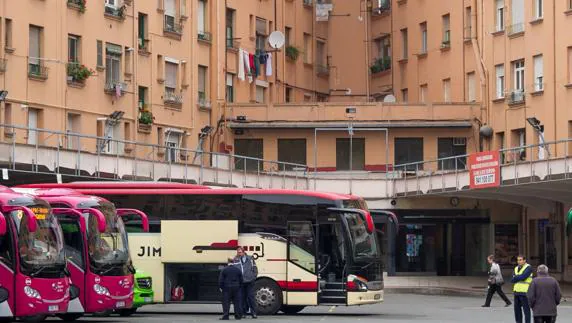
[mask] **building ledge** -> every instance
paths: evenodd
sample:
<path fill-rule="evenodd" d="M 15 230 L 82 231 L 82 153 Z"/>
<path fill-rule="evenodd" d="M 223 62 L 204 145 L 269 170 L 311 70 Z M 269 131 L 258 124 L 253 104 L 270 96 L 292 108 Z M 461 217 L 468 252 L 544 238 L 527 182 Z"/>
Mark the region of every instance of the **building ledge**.
<path fill-rule="evenodd" d="M 532 25 L 537 25 L 542 23 L 544 19 L 543 17 L 538 17 L 540 18 L 537 18 L 529 22 Z"/>
<path fill-rule="evenodd" d="M 10 54 L 15 52 L 15 48 L 9 47 L 5 47 L 5 49 L 4 49 L 6 53 L 10 53 Z"/>
<path fill-rule="evenodd" d="M 491 34 L 496 37 L 499 36 L 505 35 L 505 30 L 503 29 L 501 30 L 499 30 L 492 33 Z"/>
<path fill-rule="evenodd" d="M 572 15 L 572 8 L 570 9 L 569 9 L 565 11 L 564 12 L 565 16 L 566 14 L 567 16 Z"/>
<path fill-rule="evenodd" d="M 252 121 L 242 122 L 232 121 L 228 124 L 230 128 L 239 129 L 311 129 L 323 127 L 328 127 L 346 129 L 347 127 L 347 121 L 328 121 L 322 122 L 316 121 L 312 122 L 304 121 Z M 471 121 L 418 121 L 413 120 L 409 121 L 395 121 L 391 122 L 383 121 L 354 122 L 353 126 L 355 129 L 364 128 L 471 128 L 473 125 Z"/>
<path fill-rule="evenodd" d="M 308 68 L 313 68 L 313 63 L 310 63 L 304 62 L 304 66 Z"/>
<path fill-rule="evenodd" d="M 163 30 L 163 36 L 176 40 L 181 40 L 182 38 L 182 34 L 180 33 L 170 31 L 166 30 Z"/>
<path fill-rule="evenodd" d="M 150 134 L 152 130 L 152 124 L 145 124 L 138 122 L 138 126 L 137 131 L 140 133 Z"/>
<path fill-rule="evenodd" d="M 526 100 L 520 100 L 522 101 L 510 102 L 509 101 L 508 106 L 511 107 L 515 107 L 524 106 L 526 102 L 524 101 Z"/>
<path fill-rule="evenodd" d="M 407 0 L 397 0 L 397 4 L 399 5 L 403 5 L 407 3 Z"/>
<path fill-rule="evenodd" d="M 525 32 L 523 31 L 520 32 L 512 33 L 507 36 L 511 39 L 513 39 L 518 38 L 524 36 Z"/>
<path fill-rule="evenodd" d="M 140 49 L 138 50 L 138 54 L 142 56 L 150 56 L 151 54 L 150 50 L 149 52 L 146 48 L 144 49 Z"/>
<path fill-rule="evenodd" d="M 182 111 L 182 103 L 177 103 L 166 101 L 168 102 L 164 102 L 164 107 L 167 109 L 177 111 Z"/>
<path fill-rule="evenodd" d="M 67 83 L 69 87 L 81 89 L 85 87 L 85 82 L 71 81 L 67 81 Z"/>
<path fill-rule="evenodd" d="M 572 83 L 568 83 L 568 84 L 563 85 L 568 89 L 572 89 Z"/>
<path fill-rule="evenodd" d="M 544 90 L 539 90 L 529 93 L 532 94 L 530 95 L 534 97 L 537 96 L 542 96 L 544 94 Z"/>
<path fill-rule="evenodd" d="M 119 22 L 123 22 L 125 20 L 125 16 L 119 16 L 112 14 L 108 13 L 104 13 L 104 17 L 110 19 L 110 20 L 114 20 Z"/>
<path fill-rule="evenodd" d="M 408 58 L 403 58 L 397 61 L 399 62 L 397 63 L 404 64 L 408 62 Z"/>
<path fill-rule="evenodd" d="M 494 103 L 503 103 L 507 100 L 506 99 L 505 97 L 498 97 L 500 98 L 496 98 L 491 101 Z"/>
<path fill-rule="evenodd" d="M 392 74 L 391 73 L 391 68 L 389 69 L 375 73 L 372 73 L 372 78 L 379 78 L 388 75 Z"/>
<path fill-rule="evenodd" d="M 105 69 L 105 66 L 96 66 L 96 70 L 101 72 L 102 71 L 106 70 Z"/>
<path fill-rule="evenodd" d="M 450 45 L 446 45 L 442 44 L 440 48 L 440 51 L 443 52 L 449 52 L 451 50 L 451 46 Z"/>
<path fill-rule="evenodd" d="M 427 58 L 428 54 L 427 52 L 422 52 L 418 54 L 417 53 L 417 57 L 418 59 L 422 59 Z"/>

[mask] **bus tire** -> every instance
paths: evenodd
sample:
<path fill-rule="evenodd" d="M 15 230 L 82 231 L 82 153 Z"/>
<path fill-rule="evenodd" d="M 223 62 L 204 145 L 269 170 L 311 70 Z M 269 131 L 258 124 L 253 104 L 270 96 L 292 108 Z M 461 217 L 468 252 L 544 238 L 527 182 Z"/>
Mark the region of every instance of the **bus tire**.
<path fill-rule="evenodd" d="M 60 314 L 56 316 L 65 322 L 72 322 L 77 320 L 78 319 L 84 315 L 81 313 L 68 313 L 64 314 Z"/>
<path fill-rule="evenodd" d="M 255 282 L 254 289 L 254 296 L 256 303 L 257 314 L 262 315 L 273 315 L 277 313 L 282 306 L 282 291 L 278 285 L 274 281 L 270 279 L 260 279 Z"/>
<path fill-rule="evenodd" d="M 289 305 L 283 305 L 280 310 L 285 314 L 288 315 L 293 315 L 298 313 L 302 311 L 305 307 L 306 306 L 297 306 L 293 305 L 287 306 Z"/>
<path fill-rule="evenodd" d="M 133 315 L 137 310 L 137 308 L 130 308 L 128 309 L 123 309 L 117 310 L 117 313 L 122 317 L 127 317 Z"/>

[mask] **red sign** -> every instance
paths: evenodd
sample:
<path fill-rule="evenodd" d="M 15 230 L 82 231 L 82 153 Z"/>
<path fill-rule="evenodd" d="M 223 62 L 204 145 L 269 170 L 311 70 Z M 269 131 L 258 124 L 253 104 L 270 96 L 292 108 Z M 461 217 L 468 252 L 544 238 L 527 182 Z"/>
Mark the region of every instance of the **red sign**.
<path fill-rule="evenodd" d="M 500 174 L 499 151 L 487 151 L 471 154 L 469 157 L 469 164 L 470 186 L 471 189 L 475 189 L 493 187 L 498 187 L 500 184 Z"/>

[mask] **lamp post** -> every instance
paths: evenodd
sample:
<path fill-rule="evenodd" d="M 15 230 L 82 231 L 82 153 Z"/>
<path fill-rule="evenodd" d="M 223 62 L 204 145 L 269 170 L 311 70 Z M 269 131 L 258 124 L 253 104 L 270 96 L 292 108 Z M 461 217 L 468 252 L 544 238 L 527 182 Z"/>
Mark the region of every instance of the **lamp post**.
<path fill-rule="evenodd" d="M 545 158 L 540 158 L 540 149 L 542 149 L 542 151 L 546 151 L 546 152 L 549 158 L 550 156 L 550 152 L 548 148 L 545 144 L 545 141 L 543 133 L 544 133 L 544 125 L 541 124 L 540 120 L 539 120 L 535 117 L 530 117 L 526 119 L 527 121 L 538 134 L 539 136 L 540 145 L 539 150 L 539 159 L 543 159 Z"/>

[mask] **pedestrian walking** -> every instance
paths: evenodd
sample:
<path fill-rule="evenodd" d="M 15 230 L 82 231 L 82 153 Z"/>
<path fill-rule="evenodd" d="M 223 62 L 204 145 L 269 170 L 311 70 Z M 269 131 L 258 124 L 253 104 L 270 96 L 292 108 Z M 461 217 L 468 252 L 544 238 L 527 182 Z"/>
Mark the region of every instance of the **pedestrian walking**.
<path fill-rule="evenodd" d="M 502 288 L 504 281 L 500 267 L 496 262 L 493 255 L 488 255 L 487 260 L 488 264 L 490 265 L 488 283 L 488 290 L 485 303 L 482 307 L 490 307 L 491 301 L 493 296 L 496 292 L 502 299 L 506 303 L 505 307 L 512 305 L 512 304 L 503 291 Z"/>
<path fill-rule="evenodd" d="M 560 303 L 561 299 L 561 292 L 559 284 L 556 279 L 548 275 L 548 266 L 541 264 L 537 269 L 537 276 L 531 283 L 527 294 L 530 306 L 533 309 L 534 323 L 552 323 L 556 322 L 557 312 L 557 307 Z"/>
<path fill-rule="evenodd" d="M 523 323 L 523 311 L 524 315 L 525 323 L 531 323 L 531 312 L 527 295 L 532 279 L 533 272 L 531 266 L 526 261 L 526 257 L 519 255 L 517 258 L 518 265 L 515 267 L 511 282 L 515 284 L 513 285 L 514 299 L 514 310 L 516 323 Z"/>
<path fill-rule="evenodd" d="M 257 318 L 255 302 L 254 295 L 254 284 L 256 279 L 258 275 L 258 269 L 254 260 L 251 256 L 247 255 L 245 251 L 242 247 L 237 247 L 237 254 L 234 260 L 240 267 L 243 276 L 242 293 L 243 305 L 243 309 L 242 313 L 246 316 L 247 315 L 251 315 L 255 319 Z"/>
<path fill-rule="evenodd" d="M 235 319 L 240 320 L 242 316 L 241 287 L 243 280 L 241 271 L 235 263 L 233 259 L 229 257 L 228 264 L 221 272 L 219 278 L 219 288 L 223 295 L 222 308 L 223 306 L 223 315 L 220 320 L 229 320 L 230 305 L 231 301 L 233 302 Z"/>

